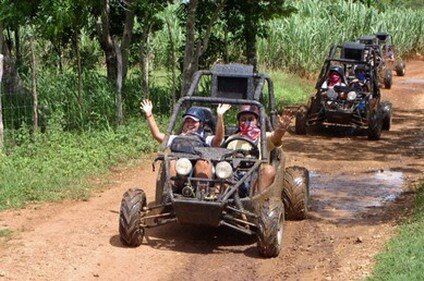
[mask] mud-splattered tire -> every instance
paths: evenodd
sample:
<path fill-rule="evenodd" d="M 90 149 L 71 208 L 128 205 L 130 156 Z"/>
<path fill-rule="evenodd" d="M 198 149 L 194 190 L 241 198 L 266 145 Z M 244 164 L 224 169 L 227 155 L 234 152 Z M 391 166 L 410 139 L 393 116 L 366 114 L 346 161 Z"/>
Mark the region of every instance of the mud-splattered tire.
<path fill-rule="evenodd" d="M 264 201 L 262 205 L 259 209 L 258 220 L 257 248 L 261 256 L 268 258 L 277 257 L 281 251 L 283 238 L 284 226 L 284 207 L 283 203 L 280 198 L 276 197 L 268 199 Z"/>
<path fill-rule="evenodd" d="M 284 176 L 283 190 L 282 195 L 282 199 L 284 203 L 285 209 L 286 218 L 290 220 L 302 220 L 306 218 L 308 210 L 309 192 L 309 173 L 307 169 L 302 167 L 295 166 L 286 168 Z"/>
<path fill-rule="evenodd" d="M 379 108 L 379 109 L 370 114 L 369 118 L 368 119 L 369 124 L 367 132 L 368 138 L 370 140 L 378 140 L 381 138 L 382 126 L 383 122 L 382 117 L 381 108 Z"/>
<path fill-rule="evenodd" d="M 394 65 L 394 69 L 395 71 L 397 76 L 404 76 L 406 72 L 406 67 L 404 62 L 403 61 L 399 61 Z"/>
<path fill-rule="evenodd" d="M 392 117 L 392 103 L 391 103 L 387 101 L 383 101 L 382 103 L 381 101 L 381 105 L 383 117 L 382 130 L 389 131 L 391 127 Z"/>
<path fill-rule="evenodd" d="M 146 207 L 146 197 L 144 191 L 140 189 L 131 189 L 124 193 L 121 203 L 119 225 L 119 230 L 121 242 L 125 245 L 131 247 L 136 247 L 141 245 L 144 235 L 144 228 L 140 226 L 142 215 L 143 217 L 143 208 Z"/>
<path fill-rule="evenodd" d="M 391 89 L 391 88 L 393 81 L 392 71 L 390 69 L 386 69 L 384 75 L 384 80 L 383 78 L 384 86 L 387 89 Z"/>
<path fill-rule="evenodd" d="M 307 131 L 307 108 L 304 106 L 302 106 L 298 111 L 296 114 L 295 125 L 295 133 L 299 135 L 306 135 Z"/>

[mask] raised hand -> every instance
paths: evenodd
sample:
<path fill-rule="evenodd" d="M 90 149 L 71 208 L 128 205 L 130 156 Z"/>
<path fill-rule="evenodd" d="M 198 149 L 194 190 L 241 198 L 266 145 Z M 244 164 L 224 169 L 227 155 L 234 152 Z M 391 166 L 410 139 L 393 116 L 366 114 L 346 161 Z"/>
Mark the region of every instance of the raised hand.
<path fill-rule="evenodd" d="M 290 109 L 286 109 L 283 113 L 283 114 L 278 116 L 278 120 L 277 129 L 284 130 L 286 131 L 290 125 L 291 121 L 293 118 L 295 113 L 294 111 Z"/>
<path fill-rule="evenodd" d="M 148 99 L 144 99 L 140 104 L 140 109 L 144 111 L 147 117 L 151 116 L 152 114 L 152 110 L 153 106 L 151 101 Z"/>
<path fill-rule="evenodd" d="M 218 115 L 222 115 L 231 108 L 231 105 L 229 104 L 219 104 L 217 108 L 217 113 Z"/>

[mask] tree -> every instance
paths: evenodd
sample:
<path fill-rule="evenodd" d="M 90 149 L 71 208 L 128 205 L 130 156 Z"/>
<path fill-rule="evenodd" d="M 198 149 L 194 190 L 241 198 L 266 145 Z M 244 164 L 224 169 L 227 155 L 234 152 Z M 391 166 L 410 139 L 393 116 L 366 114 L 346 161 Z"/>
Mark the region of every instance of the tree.
<path fill-rule="evenodd" d="M 96 2 L 93 7 L 92 12 L 96 20 L 96 28 L 99 42 L 105 54 L 108 80 L 113 81 L 116 88 L 116 109 L 117 121 L 119 124 L 123 122 L 122 92 L 122 85 L 125 80 L 127 72 L 128 64 L 129 49 L 132 37 L 135 15 L 136 0 L 131 0 L 121 1 L 115 0 L 103 0 L 100 2 Z"/>
<path fill-rule="evenodd" d="M 204 53 L 208 47 L 209 41 L 213 26 L 217 21 L 221 14 L 225 6 L 226 0 L 212 1 L 212 2 L 205 0 L 204 1 L 198 0 L 190 0 L 187 5 L 186 36 L 182 80 L 181 95 L 184 95 L 188 91 L 194 74 L 198 69 L 199 63 L 199 59 Z M 199 7 L 203 7 L 211 5 L 211 9 L 204 9 L 202 13 L 198 12 Z M 202 5 L 198 5 L 200 1 Z"/>
<path fill-rule="evenodd" d="M 227 5 L 225 11 L 225 18 L 229 31 L 233 33 L 238 40 L 244 45 L 244 53 L 247 63 L 253 65 L 256 72 L 258 63 L 256 45 L 258 37 L 266 37 L 267 33 L 266 26 L 266 22 L 274 18 L 279 17 L 287 16 L 296 10 L 293 7 L 285 5 L 285 0 L 247 0 L 243 1 L 235 0 L 227 0 Z"/>

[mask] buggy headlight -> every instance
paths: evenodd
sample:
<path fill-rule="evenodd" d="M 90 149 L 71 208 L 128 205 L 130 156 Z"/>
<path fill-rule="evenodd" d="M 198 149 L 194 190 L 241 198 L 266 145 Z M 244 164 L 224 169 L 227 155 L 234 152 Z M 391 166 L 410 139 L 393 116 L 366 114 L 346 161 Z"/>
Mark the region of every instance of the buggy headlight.
<path fill-rule="evenodd" d="M 350 101 L 352 101 L 356 99 L 357 95 L 358 94 L 354 91 L 350 91 L 347 96 L 347 99 Z"/>
<path fill-rule="evenodd" d="M 332 100 L 337 99 L 338 95 L 338 94 L 334 89 L 330 88 L 331 89 L 328 89 L 326 93 L 328 98 L 332 99 L 334 99 Z"/>
<path fill-rule="evenodd" d="M 190 160 L 186 158 L 181 158 L 176 161 L 176 170 L 179 175 L 183 175 L 184 176 L 189 175 L 192 169 L 192 164 Z"/>
<path fill-rule="evenodd" d="M 223 162 L 220 162 L 216 165 L 215 170 L 216 176 L 221 179 L 225 179 L 229 178 L 232 174 L 233 172 L 231 164 L 225 161 L 221 161 Z"/>

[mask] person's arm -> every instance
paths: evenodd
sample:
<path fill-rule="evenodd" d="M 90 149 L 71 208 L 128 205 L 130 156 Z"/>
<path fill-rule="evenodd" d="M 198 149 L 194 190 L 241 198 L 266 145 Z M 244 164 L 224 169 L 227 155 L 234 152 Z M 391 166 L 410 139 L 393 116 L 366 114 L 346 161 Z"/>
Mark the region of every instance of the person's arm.
<path fill-rule="evenodd" d="M 219 104 L 217 108 L 217 122 L 215 135 L 212 141 L 212 146 L 215 147 L 219 147 L 221 144 L 224 138 L 225 133 L 224 120 L 224 113 L 231 108 L 231 105 L 227 104 Z"/>
<path fill-rule="evenodd" d="M 165 136 L 159 129 L 156 122 L 154 117 L 152 111 L 153 106 L 151 101 L 147 99 L 146 99 L 141 102 L 140 107 L 145 113 L 146 117 L 152 136 L 160 143 L 164 140 Z"/>
<path fill-rule="evenodd" d="M 275 145 L 273 146 L 278 147 L 282 145 L 282 138 L 287 130 L 289 126 L 294 115 L 294 112 L 290 110 L 286 110 L 281 116 L 279 116 L 277 125 L 274 131 L 270 133 L 269 140 Z"/>

